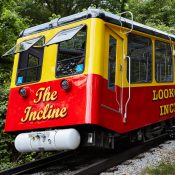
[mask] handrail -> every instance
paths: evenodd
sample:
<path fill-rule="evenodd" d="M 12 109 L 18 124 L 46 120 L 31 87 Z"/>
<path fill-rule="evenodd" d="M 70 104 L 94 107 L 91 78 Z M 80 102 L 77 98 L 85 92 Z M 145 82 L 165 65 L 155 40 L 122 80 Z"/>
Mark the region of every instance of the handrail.
<path fill-rule="evenodd" d="M 120 30 L 121 33 L 123 33 L 127 34 L 131 32 L 132 32 L 133 28 L 133 13 L 129 11 L 126 11 L 119 14 L 120 15 L 120 19 L 119 19 L 121 26 L 122 27 L 123 27 L 121 19 L 123 14 L 129 13 L 131 16 L 131 21 L 132 21 L 131 25 L 131 29 L 130 30 L 126 32 L 121 32 L 121 29 Z"/>
<path fill-rule="evenodd" d="M 118 108 L 117 112 L 121 113 L 121 107 L 120 103 L 118 99 L 118 93 L 117 86 L 115 86 L 115 94 L 117 105 L 119 106 L 119 110 Z M 115 64 L 118 65 L 118 64 L 119 63 Z M 117 61 L 118 63 L 118 58 Z M 116 77 L 116 76 L 115 75 L 115 77 Z M 120 101 L 121 101 L 121 100 L 120 99 Z"/>
<path fill-rule="evenodd" d="M 129 82 L 129 86 L 128 91 L 129 91 L 128 98 L 125 104 L 125 108 L 123 122 L 126 123 L 127 117 L 127 112 L 128 104 L 130 100 L 131 96 L 131 60 L 130 56 L 126 56 L 127 59 L 128 57 L 129 63 L 129 78 L 128 76 L 129 80 L 128 78 Z"/>
<path fill-rule="evenodd" d="M 120 105 L 121 107 L 119 100 L 117 98 L 118 94 L 117 91 L 117 87 L 115 86 L 116 99 L 117 105 L 118 103 L 119 109 L 118 108 L 117 112 L 121 113 L 121 108 Z"/>

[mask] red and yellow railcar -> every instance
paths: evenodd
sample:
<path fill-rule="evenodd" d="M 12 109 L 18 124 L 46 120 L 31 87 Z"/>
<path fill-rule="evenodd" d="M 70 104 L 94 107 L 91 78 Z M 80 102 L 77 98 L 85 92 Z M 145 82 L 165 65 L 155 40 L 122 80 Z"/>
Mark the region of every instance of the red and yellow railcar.
<path fill-rule="evenodd" d="M 108 147 L 114 147 L 116 138 L 129 135 L 130 139 L 139 140 L 149 139 L 160 134 L 165 130 L 167 126 L 173 126 L 175 113 L 175 97 L 174 48 L 175 36 L 160 31 L 104 11 L 91 9 L 87 11 L 59 19 L 55 19 L 50 22 L 24 30 L 21 34 L 16 46 L 3 55 L 15 54 L 11 86 L 5 129 L 6 132 L 10 132 L 23 133 L 18 135 L 15 141 L 16 148 L 21 152 L 45 150 L 66 149 L 74 149 L 78 147 L 80 143 Z"/>

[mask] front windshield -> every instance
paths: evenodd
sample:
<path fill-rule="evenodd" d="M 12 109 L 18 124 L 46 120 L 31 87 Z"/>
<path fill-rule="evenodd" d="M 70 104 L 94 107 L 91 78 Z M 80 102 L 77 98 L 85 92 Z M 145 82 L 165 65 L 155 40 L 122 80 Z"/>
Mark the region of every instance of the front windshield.
<path fill-rule="evenodd" d="M 84 70 L 85 56 L 86 40 L 87 28 L 86 26 L 82 28 L 72 39 L 59 43 L 58 50 L 57 60 L 56 75 L 57 77 L 61 77 L 66 76 L 78 74 L 82 73 Z"/>

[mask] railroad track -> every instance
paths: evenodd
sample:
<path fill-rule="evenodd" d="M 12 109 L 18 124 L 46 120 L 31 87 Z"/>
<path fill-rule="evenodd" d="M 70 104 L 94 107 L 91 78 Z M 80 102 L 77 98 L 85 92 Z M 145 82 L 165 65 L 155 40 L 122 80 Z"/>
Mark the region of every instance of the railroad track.
<path fill-rule="evenodd" d="M 154 140 L 152 140 L 143 144 L 142 144 L 135 146 L 132 147 L 126 150 L 122 150 L 120 153 L 116 153 L 112 155 L 107 157 L 107 158 L 102 159 L 97 162 L 94 163 L 90 165 L 80 169 L 76 172 L 72 173 L 72 175 L 88 175 L 86 174 L 94 175 L 98 175 L 104 171 L 108 169 L 118 165 L 125 161 L 134 157 L 144 152 L 149 150 L 149 149 L 157 146 L 166 140 L 167 140 L 167 135 L 162 135 L 164 136 L 159 137 Z"/>
<path fill-rule="evenodd" d="M 14 167 L 16 168 L 12 168 L 2 171 L 0 171 L 0 175 L 18 175 L 30 173 L 37 171 L 39 169 L 41 169 L 45 167 L 46 166 L 48 166 L 57 161 L 61 161 L 62 160 L 70 157 L 78 153 L 76 152 L 78 151 L 64 151 L 66 152 L 61 152 L 52 156 L 51 156 L 37 160 L 24 164 L 20 166 Z"/>
<path fill-rule="evenodd" d="M 79 175 L 97 175 L 106 170 L 114 166 L 121 164 L 122 162 L 132 158 L 137 155 L 157 146 L 167 139 L 165 134 L 164 136 L 160 137 L 155 140 L 153 140 L 143 144 L 134 146 L 126 150 L 123 150 L 119 153 L 108 151 L 103 151 L 91 149 L 85 149 L 73 151 L 66 152 L 62 152 L 53 156 L 46 158 L 41 159 L 15 168 L 13 168 L 3 171 L 0 172 L 0 175 L 15 175 L 24 174 L 26 175 L 31 174 L 35 175 L 37 172 L 37 175 L 45 175 L 58 174 Z"/>

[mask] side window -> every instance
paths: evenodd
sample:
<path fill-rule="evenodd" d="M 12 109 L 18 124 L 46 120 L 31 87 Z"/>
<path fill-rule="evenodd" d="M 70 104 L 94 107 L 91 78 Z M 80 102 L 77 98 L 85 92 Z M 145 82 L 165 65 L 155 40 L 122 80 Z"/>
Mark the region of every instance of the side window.
<path fill-rule="evenodd" d="M 173 81 L 173 72 L 172 59 L 172 55 L 171 48 L 170 44 L 159 41 L 155 41 L 155 71 L 156 81 L 159 82 L 169 82 Z"/>
<path fill-rule="evenodd" d="M 109 43 L 109 54 L 108 69 L 108 86 L 109 88 L 114 89 L 115 85 L 115 78 L 116 62 L 116 39 L 114 37 L 110 36 Z"/>
<path fill-rule="evenodd" d="M 34 45 L 33 47 L 32 47 L 28 50 L 24 52 L 20 53 L 18 68 L 17 73 L 17 77 L 16 84 L 18 85 L 33 82 L 39 81 L 41 76 L 41 68 L 43 57 L 44 48 L 43 47 L 39 47 Z"/>
<path fill-rule="evenodd" d="M 151 82 L 152 80 L 152 43 L 151 39 L 145 37 L 130 33 L 128 36 L 128 56 L 130 56 L 131 60 L 131 65 L 130 76 L 131 83 L 136 83 Z M 129 81 L 129 62 L 127 65 L 127 77 Z"/>
<path fill-rule="evenodd" d="M 39 65 L 39 58 L 29 53 L 28 58 L 28 67 L 34 67 Z"/>
<path fill-rule="evenodd" d="M 57 61 L 56 70 L 56 76 L 59 77 L 69 76 L 72 75 L 79 74 L 83 73 L 85 65 L 85 57 L 86 47 L 86 43 L 87 27 L 85 26 L 72 38 L 69 40 L 64 41 L 60 43 L 59 42 L 58 49 Z"/>

